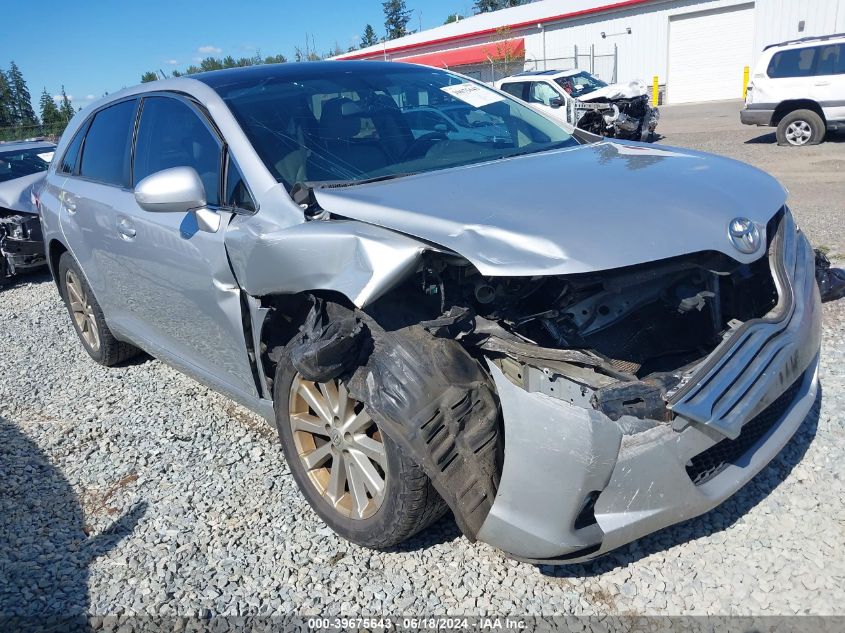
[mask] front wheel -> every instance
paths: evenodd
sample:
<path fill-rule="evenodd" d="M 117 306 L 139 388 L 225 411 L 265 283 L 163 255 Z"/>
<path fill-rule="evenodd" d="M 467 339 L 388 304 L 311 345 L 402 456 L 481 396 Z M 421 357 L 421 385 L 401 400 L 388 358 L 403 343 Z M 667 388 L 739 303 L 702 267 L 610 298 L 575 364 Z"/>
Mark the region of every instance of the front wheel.
<path fill-rule="evenodd" d="M 286 460 L 302 494 L 321 519 L 339 535 L 355 543 L 372 548 L 386 548 L 401 542 L 428 526 L 446 511 L 446 505 L 437 493 L 425 472 L 386 435 L 365 411 L 363 404 L 349 395 L 342 381 L 315 382 L 304 379 L 283 356 L 276 372 L 274 400 L 277 426 Z"/>
<path fill-rule="evenodd" d="M 786 115 L 779 123 L 776 134 L 778 144 L 782 146 L 796 146 L 815 145 L 821 142 L 825 134 L 825 124 L 821 117 L 815 112 L 811 110 L 797 110 Z"/>

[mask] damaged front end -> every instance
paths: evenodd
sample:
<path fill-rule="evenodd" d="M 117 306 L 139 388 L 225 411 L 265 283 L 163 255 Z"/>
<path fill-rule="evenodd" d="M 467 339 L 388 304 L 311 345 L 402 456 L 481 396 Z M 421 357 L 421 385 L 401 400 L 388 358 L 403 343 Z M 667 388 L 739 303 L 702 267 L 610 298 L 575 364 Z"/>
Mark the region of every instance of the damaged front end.
<path fill-rule="evenodd" d="M 307 318 L 292 347 L 291 360 L 302 375 L 313 381 L 339 377 L 385 431 L 420 462 L 466 533 L 526 560 L 567 562 L 590 558 L 662 527 L 706 511 L 731 494 L 773 457 L 804 417 L 815 396 L 820 324 L 812 251 L 784 209 L 768 225 L 768 256 L 744 265 L 721 253 L 701 253 L 599 273 L 526 277 L 486 277 L 464 258 L 441 251 L 422 254 L 415 272 L 375 302 L 359 308 L 314 296 Z"/>
<path fill-rule="evenodd" d="M 43 240 L 39 216 L 35 215 L 4 210 L 0 208 L 0 284 L 17 274 L 44 266 L 46 262 Z"/>
<path fill-rule="evenodd" d="M 589 101 L 576 101 L 574 105 L 576 126 L 591 133 L 607 137 L 640 141 L 649 139 L 654 133 L 659 121 L 659 110 L 649 105 L 647 94 L 626 98 L 597 97 Z"/>

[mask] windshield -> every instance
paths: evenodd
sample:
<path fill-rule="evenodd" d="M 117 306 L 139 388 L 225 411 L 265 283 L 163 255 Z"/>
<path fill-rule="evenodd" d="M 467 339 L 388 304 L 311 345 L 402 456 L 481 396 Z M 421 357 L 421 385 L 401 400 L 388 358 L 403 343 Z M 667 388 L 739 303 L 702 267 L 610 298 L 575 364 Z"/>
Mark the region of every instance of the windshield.
<path fill-rule="evenodd" d="M 4 151 L 0 148 L 0 183 L 47 170 L 53 155 L 53 149 L 46 147 L 40 148 L 12 151 Z"/>
<path fill-rule="evenodd" d="M 335 62 L 328 71 L 324 65 L 305 77 L 266 77 L 259 81 L 238 81 L 215 87 L 234 115 L 270 172 L 290 189 L 295 183 L 341 181 L 351 184 L 375 178 L 379 179 L 464 165 L 578 144 L 567 131 L 520 103 L 489 88 L 439 69 L 398 65 L 386 72 L 383 65 L 369 69 L 344 70 L 346 62 Z M 495 126 L 496 134 L 455 134 L 445 124 L 429 126 L 432 131 L 421 134 L 416 121 L 422 111 L 475 127 Z"/>
<path fill-rule="evenodd" d="M 581 72 L 574 75 L 557 78 L 555 81 L 572 97 L 576 98 L 594 91 L 608 86 L 608 84 L 594 76 L 586 72 Z"/>

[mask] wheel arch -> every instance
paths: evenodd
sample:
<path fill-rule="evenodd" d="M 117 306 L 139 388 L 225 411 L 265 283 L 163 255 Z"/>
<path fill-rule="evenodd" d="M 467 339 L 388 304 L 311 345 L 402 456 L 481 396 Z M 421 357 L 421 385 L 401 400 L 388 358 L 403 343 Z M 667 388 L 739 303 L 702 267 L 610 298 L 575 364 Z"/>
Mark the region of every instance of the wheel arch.
<path fill-rule="evenodd" d="M 823 111 L 820 105 L 816 101 L 809 99 L 797 99 L 795 100 L 789 100 L 781 102 L 776 108 L 772 117 L 772 125 L 775 126 L 779 125 L 782 119 L 790 113 L 798 110 L 805 109 L 813 111 L 821 117 L 822 121 L 826 123 L 826 119 Z"/>
<path fill-rule="evenodd" d="M 275 376 L 279 359 L 276 352 L 286 346 L 300 330 L 313 305 L 314 297 L 338 303 L 350 308 L 354 308 L 353 300 L 340 292 L 317 289 L 312 289 L 295 293 L 268 295 L 256 298 L 261 308 L 266 311 L 257 336 L 259 347 L 258 352 L 261 362 L 261 376 L 267 388 L 267 393 L 272 394 Z"/>
<path fill-rule="evenodd" d="M 47 256 L 48 264 L 53 280 L 57 287 L 61 292 L 58 276 L 58 271 L 59 261 L 62 255 L 70 250 L 59 240 L 53 237 L 50 241 L 47 247 Z"/>

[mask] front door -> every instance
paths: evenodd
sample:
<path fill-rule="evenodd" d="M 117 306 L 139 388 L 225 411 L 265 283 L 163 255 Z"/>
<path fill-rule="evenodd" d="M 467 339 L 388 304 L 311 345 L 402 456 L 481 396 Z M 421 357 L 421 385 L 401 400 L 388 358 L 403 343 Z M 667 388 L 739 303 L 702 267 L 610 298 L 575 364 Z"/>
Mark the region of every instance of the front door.
<path fill-rule="evenodd" d="M 229 266 L 223 238 L 232 214 L 220 209 L 221 229 L 213 233 L 200 230 L 194 212 L 147 212 L 132 198 L 115 213 L 113 229 L 120 242 L 115 250 L 116 265 L 110 279 L 115 295 L 123 298 L 124 304 L 120 312 L 123 327 L 155 354 L 170 360 L 187 372 L 212 384 L 220 382 L 240 393 L 255 396 L 257 392 L 245 344 L 240 291 Z M 133 184 L 158 171 L 179 166 L 188 166 L 196 170 L 204 184 L 208 206 L 213 209 L 221 205 L 222 185 L 222 143 L 203 115 L 186 99 L 175 96 L 150 96 L 142 100 L 133 161 Z"/>

